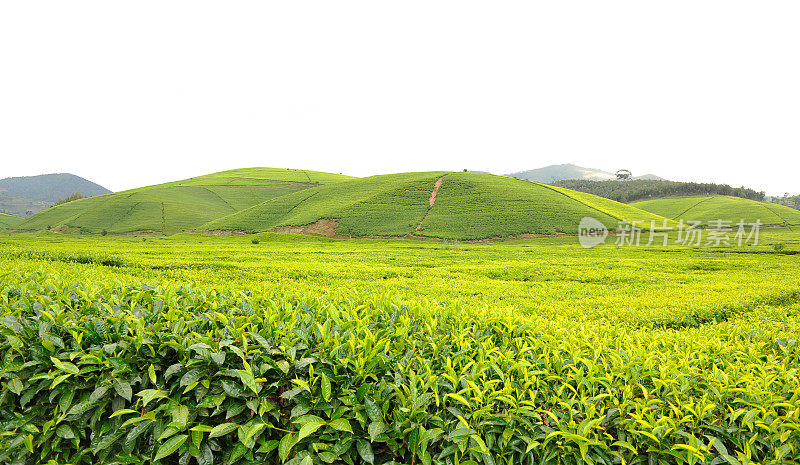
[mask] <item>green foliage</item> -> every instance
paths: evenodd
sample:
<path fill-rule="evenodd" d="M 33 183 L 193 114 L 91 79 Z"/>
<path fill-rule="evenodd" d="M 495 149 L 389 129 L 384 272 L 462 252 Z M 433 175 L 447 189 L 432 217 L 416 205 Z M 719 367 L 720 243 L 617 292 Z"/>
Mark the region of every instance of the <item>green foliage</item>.
<path fill-rule="evenodd" d="M 127 261 L 118 257 L 106 254 L 95 254 L 83 252 L 67 251 L 56 252 L 41 250 L 26 250 L 22 251 L 9 251 L 5 253 L 5 257 L 14 259 L 35 260 L 39 260 L 51 262 L 57 262 L 83 264 L 91 264 L 114 267 L 119 267 L 130 266 Z"/>
<path fill-rule="evenodd" d="M 85 197 L 82 193 L 76 192 L 63 199 L 56 201 L 54 205 L 55 206 L 61 205 L 67 203 L 85 198 Z"/>
<path fill-rule="evenodd" d="M 721 220 L 727 221 L 735 225 L 742 220 L 751 223 L 758 220 L 765 225 L 795 225 L 800 224 L 800 212 L 785 206 L 734 197 L 715 196 L 717 197 L 691 197 L 658 199 L 636 202 L 633 206 L 676 220 L 693 221 L 700 221 L 706 224 L 712 221 Z"/>
<path fill-rule="evenodd" d="M 796 368 L 800 362 L 800 293 L 791 278 L 800 271 L 796 258 L 778 255 L 703 253 L 685 249 L 580 249 L 571 238 L 484 245 L 461 244 L 459 251 L 420 241 L 336 240 L 272 235 L 258 248 L 249 247 L 252 237 L 174 237 L 141 241 L 122 237 L 11 236 L 0 237 L 5 246 L 0 252 L 0 463 L 150 463 L 435 464 L 792 463 L 800 445 L 800 382 Z M 116 257 L 124 266 L 101 266 L 102 257 Z M 796 241 L 797 235 L 788 231 L 764 233 Z"/>
<path fill-rule="evenodd" d="M 23 219 L 15 216 L 9 215 L 4 213 L 0 213 L 0 230 L 6 229 L 10 229 L 15 227 L 23 221 Z"/>
<path fill-rule="evenodd" d="M 788 413 L 800 408 L 798 379 L 790 368 L 800 362 L 797 340 L 781 336 L 780 324 L 767 327 L 771 335 L 752 334 L 752 321 L 781 315 L 767 308 L 738 321 L 681 333 L 613 328 L 557 328 L 509 314 L 479 314 L 408 307 L 391 299 L 329 302 L 312 296 L 226 294 L 195 288 L 120 287 L 111 283 L 73 285 L 54 275 L 33 275 L 8 283 L 4 289 L 3 368 L 1 460 L 70 463 L 169 463 L 193 461 L 200 463 L 469 463 L 614 463 L 615 459 L 633 463 L 639 456 L 668 463 L 704 462 L 723 453 L 741 461 L 790 458 L 799 441 L 797 419 Z M 771 356 L 766 362 L 751 348 L 758 347 Z M 793 309 L 787 322 L 796 326 L 799 314 Z"/>
<path fill-rule="evenodd" d="M 712 195 L 731 196 L 759 201 L 763 201 L 766 193 L 743 187 L 735 188 L 724 184 L 681 182 L 662 180 L 633 180 L 621 181 L 611 180 L 605 181 L 573 179 L 559 181 L 553 184 L 560 187 L 592 194 L 621 202 L 633 202 L 646 199 L 682 196 Z"/>

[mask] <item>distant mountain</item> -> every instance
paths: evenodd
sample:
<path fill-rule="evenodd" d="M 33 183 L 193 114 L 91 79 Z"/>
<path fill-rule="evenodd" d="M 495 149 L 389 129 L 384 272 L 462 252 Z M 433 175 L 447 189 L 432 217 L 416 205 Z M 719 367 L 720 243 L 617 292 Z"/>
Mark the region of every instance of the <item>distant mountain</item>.
<path fill-rule="evenodd" d="M 575 179 L 599 181 L 617 179 L 615 174 L 597 169 L 581 167 L 573 164 L 563 164 L 559 165 L 552 165 L 541 168 L 514 173 L 506 175 L 511 177 L 549 184 L 564 180 L 571 180 Z M 652 174 L 646 174 L 641 176 L 634 176 L 633 179 L 657 180 L 663 180 L 664 179 Z"/>
<path fill-rule="evenodd" d="M 666 181 L 666 179 L 653 174 L 646 174 L 644 175 L 638 176 L 634 176 L 633 179 L 639 180 L 660 181 Z"/>
<path fill-rule="evenodd" d="M 75 193 L 79 193 L 84 196 L 89 197 L 110 193 L 111 191 L 97 184 L 75 175 L 66 173 L 19 177 L 0 179 L 0 212 L 25 217 L 51 207 L 54 203 Z"/>
<path fill-rule="evenodd" d="M 552 165 L 541 168 L 519 172 L 508 174 L 507 176 L 536 182 L 551 183 L 567 179 L 579 179 L 606 180 L 615 179 L 616 175 L 601 170 L 581 167 L 573 164 L 563 164 L 559 165 Z"/>

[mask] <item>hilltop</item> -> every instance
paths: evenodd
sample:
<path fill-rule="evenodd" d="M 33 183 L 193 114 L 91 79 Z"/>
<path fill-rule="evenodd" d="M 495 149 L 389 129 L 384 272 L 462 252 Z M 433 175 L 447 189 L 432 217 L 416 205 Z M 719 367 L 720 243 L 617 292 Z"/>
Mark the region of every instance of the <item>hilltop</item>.
<path fill-rule="evenodd" d="M 593 216 L 609 227 L 616 227 L 620 220 L 663 221 L 661 217 L 630 206 L 592 195 L 509 177 L 467 172 L 424 172 L 374 176 L 325 185 L 271 199 L 242 211 L 205 224 L 201 229 L 207 231 L 239 231 L 251 233 L 271 230 L 359 236 L 399 236 L 412 235 L 438 238 L 471 240 L 525 234 L 575 233 L 582 217 Z"/>
<path fill-rule="evenodd" d="M 559 165 L 552 165 L 541 168 L 508 174 L 507 176 L 537 182 L 551 184 L 559 181 L 568 180 L 590 180 L 599 181 L 612 180 L 616 179 L 616 174 L 597 169 L 581 167 L 573 164 L 561 164 Z M 636 176 L 632 179 L 656 180 L 664 179 L 652 174 L 647 174 L 640 176 Z"/>
<path fill-rule="evenodd" d="M 220 172 L 198 177 L 79 200 L 54 207 L 30 217 L 15 228 L 22 231 L 51 230 L 97 234 L 105 232 L 113 234 L 140 233 L 173 234 L 178 232 L 192 230 L 214 219 L 240 211 L 263 201 L 328 183 L 349 179 L 348 176 L 304 170 L 268 168 L 247 168 Z"/>
<path fill-rule="evenodd" d="M 110 193 L 111 191 L 95 183 L 73 174 L 65 173 L 58 174 L 47 174 L 35 176 L 15 177 L 0 179 L 0 212 L 6 213 L 22 217 L 49 208 L 56 202 L 78 192 L 86 197 L 90 197 Z"/>
<path fill-rule="evenodd" d="M 696 196 L 692 197 L 666 198 L 641 201 L 630 205 L 674 220 L 699 221 L 707 225 L 711 221 L 721 220 L 729 222 L 734 225 L 742 220 L 751 223 L 759 220 L 765 225 L 800 225 L 800 211 L 782 205 L 729 196 Z"/>

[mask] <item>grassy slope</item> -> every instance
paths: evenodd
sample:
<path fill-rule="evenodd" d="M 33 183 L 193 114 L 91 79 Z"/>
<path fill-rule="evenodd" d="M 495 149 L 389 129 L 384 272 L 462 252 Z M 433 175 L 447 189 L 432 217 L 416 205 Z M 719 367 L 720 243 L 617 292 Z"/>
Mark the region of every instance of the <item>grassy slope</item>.
<path fill-rule="evenodd" d="M 181 181 L 116 193 L 73 202 L 46 210 L 24 221 L 18 228 L 22 230 L 40 230 L 62 225 L 90 233 L 99 233 L 105 230 L 111 233 L 125 233 L 139 231 L 155 231 L 170 234 L 193 229 L 214 219 L 237 212 L 261 202 L 315 186 L 319 183 L 338 181 L 349 177 L 324 173 L 266 168 L 250 168 L 222 172 Z"/>
<path fill-rule="evenodd" d="M 17 225 L 23 221 L 23 219 L 15 216 L 9 215 L 4 213 L 0 213 L 0 229 L 6 229 L 11 228 Z"/>
<path fill-rule="evenodd" d="M 362 236 L 398 236 L 414 233 L 418 224 L 423 221 L 419 235 L 455 239 L 475 239 L 525 233 L 576 232 L 578 224 L 583 216 L 593 216 L 611 228 L 616 227 L 619 219 L 656 220 L 660 222 L 663 218 L 610 200 L 511 178 L 478 173 L 425 172 L 375 176 L 315 188 L 270 200 L 246 210 L 203 225 L 204 230 L 242 230 L 248 232 L 266 231 L 280 226 L 311 224 L 320 219 L 336 219 L 339 223 L 338 233 Z M 435 182 L 440 176 L 445 176 L 434 206 L 428 212 L 428 201 Z"/>
<path fill-rule="evenodd" d="M 311 224 L 322 218 L 338 220 L 339 226 L 338 233 L 361 236 L 372 235 L 398 236 L 410 233 L 424 216 L 428 208 L 428 201 L 435 182 L 444 172 L 428 172 L 424 173 L 408 173 L 374 176 L 318 187 L 268 201 L 241 212 L 204 225 L 202 229 L 211 230 L 241 230 L 249 232 L 265 231 L 279 226 Z"/>
<path fill-rule="evenodd" d="M 712 197 L 693 197 L 656 199 L 633 203 L 632 205 L 648 211 L 675 219 L 681 219 L 685 221 L 699 221 L 706 223 L 716 220 L 730 221 L 734 224 L 742 220 L 753 222 L 759 219 L 764 225 L 800 224 L 800 212 L 785 206 L 735 197 L 719 196 Z"/>
<path fill-rule="evenodd" d="M 436 203 L 424 221 L 421 235 L 454 239 L 478 239 L 488 237 L 535 233 L 553 234 L 557 232 L 576 233 L 581 219 L 586 216 L 594 217 L 611 229 L 616 228 L 620 220 L 655 221 L 660 225 L 664 218 L 620 203 L 592 195 L 512 178 L 473 173 L 452 173 L 447 175 L 438 194 Z"/>
<path fill-rule="evenodd" d="M 572 190 L 555 186 L 546 186 L 582 203 L 598 211 L 605 213 L 619 221 L 638 222 L 639 225 L 649 225 L 651 221 L 656 221 L 655 226 L 662 226 L 665 218 L 661 215 L 655 214 L 636 207 L 609 199 L 591 194 Z M 671 226 L 672 222 L 669 221 L 666 223 Z"/>

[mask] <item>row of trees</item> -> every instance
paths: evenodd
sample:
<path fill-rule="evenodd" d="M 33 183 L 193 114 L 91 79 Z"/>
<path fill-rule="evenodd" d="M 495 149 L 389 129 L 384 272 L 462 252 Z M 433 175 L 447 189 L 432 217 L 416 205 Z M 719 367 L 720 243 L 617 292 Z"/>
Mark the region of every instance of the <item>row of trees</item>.
<path fill-rule="evenodd" d="M 82 194 L 77 192 L 63 199 L 56 202 L 55 202 L 54 206 L 55 206 L 71 202 L 77 200 L 85 198 L 86 197 Z"/>
<path fill-rule="evenodd" d="M 589 193 L 621 202 L 630 202 L 652 198 L 676 196 L 705 195 L 721 195 L 732 196 L 761 201 L 765 200 L 765 192 L 742 187 L 735 188 L 725 184 L 682 182 L 659 180 L 632 180 L 622 181 L 565 180 L 553 183 L 558 186 Z"/>

